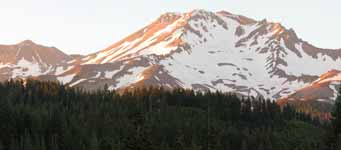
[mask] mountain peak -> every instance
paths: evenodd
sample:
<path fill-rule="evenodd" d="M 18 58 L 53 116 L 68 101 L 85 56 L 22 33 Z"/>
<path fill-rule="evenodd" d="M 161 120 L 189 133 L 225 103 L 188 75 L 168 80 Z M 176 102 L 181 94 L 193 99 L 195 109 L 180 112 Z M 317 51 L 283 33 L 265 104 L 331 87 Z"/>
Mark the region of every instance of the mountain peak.
<path fill-rule="evenodd" d="M 107 48 L 84 59 L 84 63 L 107 63 L 143 55 L 144 56 L 154 54 L 159 56 L 163 55 L 167 55 L 177 50 L 191 49 L 191 47 L 196 47 L 200 45 L 203 45 L 208 42 L 216 41 L 216 39 L 226 39 L 221 35 L 212 33 L 224 32 L 231 35 L 231 40 L 225 42 L 239 42 L 237 41 L 231 41 L 232 39 L 236 40 L 244 37 L 240 34 L 251 34 L 249 33 L 244 33 L 248 30 L 246 29 L 255 30 L 251 25 L 257 23 L 257 21 L 247 17 L 230 13 L 226 11 L 213 12 L 200 9 L 195 9 L 191 11 L 182 13 L 168 12 L 161 15 L 157 20 L 135 33 L 112 45 Z M 279 24 L 275 24 L 271 29 L 276 32 L 280 33 L 284 28 Z M 270 25 L 264 19 L 263 24 Z M 241 35 L 236 38 L 234 34 L 239 34 Z M 256 33 L 261 31 L 255 31 Z"/>
<path fill-rule="evenodd" d="M 162 22 L 163 21 L 174 21 L 174 19 L 178 19 L 178 18 L 186 16 L 184 17 L 188 19 L 191 17 L 198 15 L 203 15 L 212 13 L 212 12 L 204 10 L 205 9 L 194 9 L 194 10 L 187 12 L 183 13 L 177 12 L 167 12 L 161 15 L 158 19 L 158 20 Z"/>
<path fill-rule="evenodd" d="M 0 62 L 7 64 L 16 65 L 20 64 L 20 62 L 25 64 L 26 65 L 32 65 L 34 64 L 36 68 L 35 68 L 37 72 L 40 68 L 45 68 L 50 66 L 54 66 L 70 59 L 70 57 L 58 49 L 57 49 L 53 47 L 49 47 L 42 45 L 34 43 L 32 40 L 24 40 L 24 41 L 11 45 L 0 45 Z M 25 62 L 21 60 L 23 60 L 24 58 Z"/>
<path fill-rule="evenodd" d="M 216 13 L 218 14 L 230 15 L 234 15 L 233 14 L 227 11 L 223 10 L 219 11 Z"/>
<path fill-rule="evenodd" d="M 206 13 L 210 12 L 203 9 L 195 9 L 190 12 L 194 14 L 199 13 Z"/>
<path fill-rule="evenodd" d="M 158 22 L 163 23 L 171 22 L 172 21 L 179 18 L 180 16 L 181 18 L 181 14 L 180 13 L 172 12 L 168 12 L 163 14 L 157 19 Z"/>
<path fill-rule="evenodd" d="M 35 45 L 35 43 L 31 40 L 25 40 L 21 42 L 20 41 L 19 45 Z"/>

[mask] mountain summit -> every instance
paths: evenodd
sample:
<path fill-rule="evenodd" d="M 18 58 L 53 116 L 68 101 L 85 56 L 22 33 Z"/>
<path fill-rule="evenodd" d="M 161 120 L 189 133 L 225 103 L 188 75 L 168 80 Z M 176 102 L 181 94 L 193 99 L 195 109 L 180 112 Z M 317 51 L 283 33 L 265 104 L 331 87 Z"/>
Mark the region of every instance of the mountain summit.
<path fill-rule="evenodd" d="M 201 38 L 202 42 L 207 41 L 209 37 L 219 36 L 209 32 L 213 31 L 217 31 L 220 29 L 228 30 L 228 25 L 225 19 L 229 18 L 241 24 L 247 25 L 257 23 L 253 20 L 242 16 L 233 15 L 227 12 L 221 12 L 215 13 L 202 10 L 195 10 L 188 13 L 166 13 L 162 15 L 154 22 L 120 41 L 97 53 L 90 55 L 84 61 L 88 64 L 97 64 L 114 62 L 118 60 L 123 60 L 128 58 L 132 58 L 137 56 L 154 54 L 157 55 L 167 55 L 178 49 L 183 48 L 190 49 L 193 45 L 195 41 L 188 41 L 184 38 L 189 34 L 194 34 L 197 38 Z M 205 37 L 205 33 L 209 33 L 209 35 Z M 238 34 L 242 34 L 240 30 Z"/>
<path fill-rule="evenodd" d="M 318 48 L 300 39 L 292 29 L 287 29 L 283 25 L 265 20 L 258 21 L 250 18 L 225 11 L 213 12 L 202 10 L 196 10 L 186 13 L 166 13 L 162 15 L 153 22 L 145 27 L 125 38 L 98 52 L 77 58 L 64 64 L 60 65 L 43 75 L 36 76 L 40 79 L 60 81 L 71 86 L 83 87 L 90 90 L 101 88 L 106 84 L 112 89 L 126 88 L 151 85 L 172 88 L 179 87 L 200 90 L 235 92 L 243 95 L 256 96 L 262 96 L 272 99 L 277 99 L 286 97 L 301 88 L 311 84 L 323 74 L 331 70 L 341 70 L 341 50 L 324 49 Z M 325 93 L 327 97 L 335 96 Z M 65 55 L 62 60 L 68 60 Z M 333 85 L 327 88 L 334 88 Z"/>

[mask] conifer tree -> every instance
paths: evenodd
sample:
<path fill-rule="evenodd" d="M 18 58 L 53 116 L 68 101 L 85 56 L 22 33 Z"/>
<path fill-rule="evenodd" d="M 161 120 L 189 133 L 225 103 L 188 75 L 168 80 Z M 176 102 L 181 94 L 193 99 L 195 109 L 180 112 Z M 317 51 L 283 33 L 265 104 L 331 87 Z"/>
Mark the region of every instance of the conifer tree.
<path fill-rule="evenodd" d="M 335 108 L 332 114 L 333 116 L 332 122 L 334 131 L 334 135 L 336 139 L 335 141 L 336 143 L 337 149 L 341 149 L 341 143 L 339 143 L 341 140 L 341 87 L 340 87 L 338 95 L 335 101 Z"/>
<path fill-rule="evenodd" d="M 0 139 L 0 150 L 3 150 L 4 148 L 2 141 Z"/>
<path fill-rule="evenodd" d="M 92 150 L 99 150 L 99 145 L 97 136 L 94 134 L 93 133 L 92 140 L 91 138 L 89 149 Z"/>

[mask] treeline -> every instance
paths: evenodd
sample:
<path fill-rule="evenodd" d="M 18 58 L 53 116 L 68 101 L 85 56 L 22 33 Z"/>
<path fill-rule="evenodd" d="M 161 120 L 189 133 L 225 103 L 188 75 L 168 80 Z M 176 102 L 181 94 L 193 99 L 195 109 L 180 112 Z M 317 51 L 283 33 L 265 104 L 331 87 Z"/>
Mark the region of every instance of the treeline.
<path fill-rule="evenodd" d="M 335 142 L 334 138 L 329 138 L 327 130 L 318 119 L 314 119 L 306 114 L 298 112 L 293 108 L 289 106 L 281 108 L 273 101 L 249 97 L 242 98 L 230 93 L 212 92 L 196 92 L 191 90 L 175 89 L 171 91 L 155 87 L 128 90 L 120 94 L 115 91 L 102 90 L 95 92 L 87 92 L 80 89 L 71 88 L 57 83 L 29 80 L 25 81 L 11 81 L 0 83 L 0 150 L 155 150 L 293 150 L 317 150 L 330 148 L 332 144 L 326 144 L 326 139 L 330 143 Z"/>

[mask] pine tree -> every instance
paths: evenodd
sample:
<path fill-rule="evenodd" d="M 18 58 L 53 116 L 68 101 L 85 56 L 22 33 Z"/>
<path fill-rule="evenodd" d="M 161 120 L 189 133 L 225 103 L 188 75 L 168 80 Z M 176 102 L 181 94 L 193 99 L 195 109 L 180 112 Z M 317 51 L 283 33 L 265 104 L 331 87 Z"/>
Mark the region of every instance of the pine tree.
<path fill-rule="evenodd" d="M 335 101 L 333 113 L 332 111 L 332 120 L 331 118 L 332 126 L 332 131 L 330 130 L 328 130 L 326 141 L 325 140 L 326 146 L 325 144 L 326 148 L 324 149 L 329 150 L 334 150 L 341 147 L 339 145 L 338 142 L 339 138 L 340 140 L 339 134 L 340 136 L 341 126 L 341 90 L 341 86 L 339 92 L 339 93 Z"/>
<path fill-rule="evenodd" d="M 180 134 L 182 135 L 180 135 L 176 137 L 176 141 L 175 145 L 176 143 L 175 148 L 177 150 L 181 150 L 185 148 L 185 142 L 184 144 L 185 140 L 184 142 L 185 138 L 184 140 L 184 135 Z"/>
<path fill-rule="evenodd" d="M 29 135 L 26 135 L 24 138 L 24 145 L 23 145 L 25 150 L 33 150 L 33 147 L 31 139 Z"/>
<path fill-rule="evenodd" d="M 201 146 L 197 144 L 193 141 L 192 142 L 190 146 L 191 147 L 187 149 L 189 150 L 200 150 L 203 148 Z"/>
<path fill-rule="evenodd" d="M 90 142 L 90 147 L 89 145 L 90 149 L 91 150 L 99 150 L 99 145 L 97 136 L 96 136 L 94 133 Z"/>
<path fill-rule="evenodd" d="M 2 141 L 0 139 L 0 150 L 3 150 L 4 148 Z"/>
<path fill-rule="evenodd" d="M 333 114 L 332 112 L 333 118 L 332 122 L 333 126 L 335 139 L 337 149 L 341 149 L 341 143 L 337 142 L 340 141 L 341 141 L 341 87 L 340 87 L 338 96 L 335 101 L 335 108 Z"/>
<path fill-rule="evenodd" d="M 104 91 L 108 91 L 109 89 L 109 88 L 108 84 L 105 84 L 103 88 Z"/>
<path fill-rule="evenodd" d="M 20 148 L 19 142 L 14 138 L 12 138 L 11 141 L 10 145 L 9 150 L 19 150 Z"/>
<path fill-rule="evenodd" d="M 241 150 L 247 150 L 248 148 L 247 149 L 247 144 L 246 140 L 243 140 L 241 146 Z"/>
<path fill-rule="evenodd" d="M 333 115 L 333 119 L 332 121 L 334 129 L 334 131 L 335 135 L 339 135 L 341 132 L 341 87 L 339 93 L 339 94 L 335 101 L 335 108 L 332 114 Z"/>
<path fill-rule="evenodd" d="M 40 150 L 46 150 L 46 143 L 44 137 L 42 137 L 40 141 L 41 141 L 40 144 Z"/>

